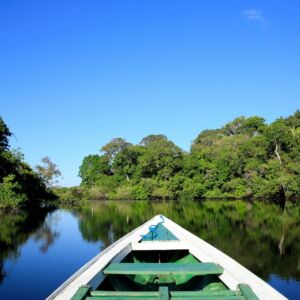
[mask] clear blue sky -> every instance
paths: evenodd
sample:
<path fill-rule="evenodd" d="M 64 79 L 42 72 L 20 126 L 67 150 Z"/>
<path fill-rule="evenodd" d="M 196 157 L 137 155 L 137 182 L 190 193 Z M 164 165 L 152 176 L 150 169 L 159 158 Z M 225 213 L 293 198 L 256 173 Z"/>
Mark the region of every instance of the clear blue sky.
<path fill-rule="evenodd" d="M 202 129 L 219 127 L 238 116 L 260 115 L 270 122 L 280 116 L 287 116 L 300 107 L 300 2 L 296 0 L 277 1 L 199 0 L 115 1 L 111 0 L 59 1 L 1 0 L 0 5 L 0 114 L 16 136 L 11 139 L 12 147 L 20 147 L 26 159 L 33 167 L 47 154 L 62 170 L 64 178 L 60 183 L 69 186 L 81 182 L 77 176 L 80 163 L 85 155 L 98 152 L 99 148 L 114 137 L 123 137 L 136 144 L 145 136 L 151 133 L 163 133 L 185 150 L 189 149 L 191 142 Z"/>

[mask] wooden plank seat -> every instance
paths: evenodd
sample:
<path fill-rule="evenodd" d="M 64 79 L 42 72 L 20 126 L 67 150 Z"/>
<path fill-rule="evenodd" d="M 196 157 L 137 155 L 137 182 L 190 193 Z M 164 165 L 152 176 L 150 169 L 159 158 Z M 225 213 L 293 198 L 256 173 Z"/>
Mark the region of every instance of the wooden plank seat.
<path fill-rule="evenodd" d="M 206 294 L 208 295 L 188 296 L 181 296 L 175 297 L 173 296 L 169 299 L 174 300 L 251 300 L 252 298 L 250 298 L 249 298 L 244 295 L 210 295 Z M 257 299 L 259 298 L 254 298 L 252 299 Z"/>
<path fill-rule="evenodd" d="M 173 300 L 195 300 L 197 299 L 206 300 L 204 299 L 211 300 L 259 300 L 259 299 L 252 290 L 251 287 L 245 284 L 238 284 L 239 290 L 235 291 L 230 290 L 218 291 L 208 291 L 204 290 L 198 291 L 172 291 L 170 292 L 171 298 Z"/>
<path fill-rule="evenodd" d="M 160 287 L 158 291 L 154 291 L 150 292 L 142 291 L 137 292 L 131 291 L 91 291 L 90 294 L 91 297 L 86 298 L 86 300 L 135 300 L 139 299 L 152 300 L 168 299 L 177 300 L 192 300 L 196 299 L 207 300 L 259 300 L 248 285 L 240 285 L 240 290 L 234 291 L 229 290 L 219 291 L 209 291 L 205 290 L 197 291 L 169 291 L 167 287 Z"/>
<path fill-rule="evenodd" d="M 241 295 L 239 291 L 226 290 L 220 291 L 210 291 L 202 290 L 200 291 L 172 291 L 171 290 L 170 295 L 175 298 L 178 297 L 194 297 L 215 296 L 236 296 Z M 91 297 L 92 296 L 100 296 L 104 297 L 115 296 L 120 296 L 141 297 L 139 296 L 146 297 L 157 297 L 159 293 L 158 291 L 102 291 L 96 290 L 90 292 Z"/>
<path fill-rule="evenodd" d="M 221 275 L 223 272 L 223 268 L 215 263 L 187 263 L 183 264 L 175 263 L 111 263 L 108 267 L 104 269 L 103 273 L 107 275 L 109 274 L 137 275 L 178 275 L 176 274 L 184 275 L 182 274 L 191 275 L 210 275 L 208 274 Z"/>
<path fill-rule="evenodd" d="M 206 297 L 211 296 L 215 296 L 222 297 L 227 296 L 225 297 L 234 296 L 239 296 L 242 294 L 238 291 L 226 290 L 219 291 L 202 290 L 198 291 L 171 291 L 170 293 L 173 299 L 181 298 Z"/>
<path fill-rule="evenodd" d="M 97 290 L 95 291 L 91 291 L 89 286 L 84 286 L 80 288 L 77 292 L 72 298 L 72 300 L 135 300 L 139 299 L 152 300 L 259 300 L 252 290 L 249 286 L 244 284 L 239 284 L 239 290 L 235 291 L 230 290 L 216 291 L 203 290 L 197 291 L 169 291 L 167 286 L 160 286 L 158 291 L 101 291 Z"/>
<path fill-rule="evenodd" d="M 91 291 L 90 294 L 91 296 L 95 296 L 108 297 L 112 296 L 129 297 L 156 297 L 160 294 L 159 293 L 158 291 L 104 291 L 94 290 L 96 291 Z"/>
<path fill-rule="evenodd" d="M 164 294 L 174 300 L 185 299 L 189 299 L 194 300 L 199 299 L 203 300 L 204 299 L 210 299 L 210 300 L 215 298 L 219 300 L 223 300 L 227 299 L 231 300 L 246 300 L 246 298 L 240 296 L 240 292 L 227 290 L 223 291 L 193 291 L 171 292 L 169 293 L 167 289 Z M 89 300 L 122 300 L 120 299 L 133 300 L 141 299 L 150 300 L 157 300 L 161 299 L 159 291 L 155 292 L 148 292 L 142 291 L 144 292 L 120 291 L 93 291 L 89 294 L 93 297 L 86 298 Z"/>
<path fill-rule="evenodd" d="M 147 292 L 141 291 L 137 292 L 129 291 L 93 291 L 89 294 L 92 296 L 85 299 L 87 300 L 135 300 L 139 299 L 152 300 L 169 300 L 169 292 L 168 287 L 162 286 L 163 287 L 159 287 L 159 290 L 155 292 Z"/>
<path fill-rule="evenodd" d="M 205 299 L 210 300 L 259 300 L 259 298 L 255 295 L 250 286 L 249 286 L 245 284 L 238 284 L 239 290 L 235 291 L 230 290 L 218 291 L 208 291 L 204 290 L 198 291 L 172 291 L 170 292 L 171 298 L 173 300 L 194 300 L 198 299 L 205 300 Z"/>
<path fill-rule="evenodd" d="M 154 297 L 148 297 L 144 295 L 142 296 L 93 296 L 85 298 L 85 300 L 136 300 L 140 299 L 151 300 L 160 300 L 160 298 L 158 296 Z M 167 300 L 169 299 L 168 297 Z"/>

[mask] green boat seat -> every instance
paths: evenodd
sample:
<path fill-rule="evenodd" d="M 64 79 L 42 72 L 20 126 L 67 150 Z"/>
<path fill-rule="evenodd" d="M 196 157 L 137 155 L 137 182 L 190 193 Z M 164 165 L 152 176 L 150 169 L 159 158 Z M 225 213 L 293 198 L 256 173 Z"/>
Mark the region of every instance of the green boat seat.
<path fill-rule="evenodd" d="M 201 290 L 197 291 L 169 291 L 168 286 L 160 286 L 158 291 L 101 291 L 97 290 L 92 292 L 90 286 L 84 286 L 78 289 L 77 293 L 72 297 L 72 300 L 135 300 L 139 299 L 152 300 L 216 300 L 259 300 L 252 290 L 250 286 L 243 284 L 238 285 L 239 290 L 235 291 L 230 290 L 216 291 Z"/>
<path fill-rule="evenodd" d="M 153 291 L 149 292 L 145 291 L 92 291 L 90 293 L 91 297 L 87 297 L 86 300 L 135 300 L 139 299 L 152 300 L 195 300 L 199 299 L 204 300 L 248 300 L 248 298 L 242 296 L 240 291 L 233 291 L 229 290 L 223 291 L 183 291 L 169 292 L 168 287 L 164 286 L 160 286 L 158 291 Z"/>
<path fill-rule="evenodd" d="M 140 298 L 148 300 L 153 299 L 159 299 L 159 291 L 138 291 L 140 292 L 134 291 L 91 291 L 90 294 L 92 296 L 96 296 L 100 299 L 119 299 L 125 297 L 129 297 L 134 299 L 138 299 Z M 170 294 L 171 298 L 175 300 L 182 299 L 190 298 L 194 300 L 198 298 L 209 297 L 215 296 L 221 298 L 227 297 L 239 296 L 242 294 L 238 291 L 233 291 L 229 290 L 221 291 L 207 291 L 171 291 Z M 233 298 L 236 300 L 238 299 L 236 297 Z M 90 298 L 94 300 L 96 298 Z"/>
<path fill-rule="evenodd" d="M 211 275 L 209 274 L 217 275 L 221 275 L 223 272 L 223 268 L 215 263 L 188 263 L 184 264 L 172 263 L 111 263 L 108 267 L 104 269 L 103 273 L 107 275 L 109 274 L 137 275 L 182 275 Z"/>
<path fill-rule="evenodd" d="M 226 297 L 233 296 L 239 296 L 242 294 L 238 291 L 227 290 L 219 291 L 201 290 L 199 291 L 171 291 L 170 293 L 172 297 L 175 300 L 179 298 L 193 298 L 194 296 L 194 299 L 198 297 L 202 297 L 215 296 L 221 297 L 228 296 Z"/>
<path fill-rule="evenodd" d="M 85 298 L 85 300 L 136 300 L 140 299 L 151 300 L 160 300 L 160 298 L 158 296 L 154 297 L 149 297 L 144 295 L 134 296 L 119 296 L 115 295 L 113 296 L 93 296 Z M 167 299 L 169 299 L 168 297 Z"/>
<path fill-rule="evenodd" d="M 157 298 L 159 294 L 159 292 L 157 291 L 102 291 L 94 290 L 96 291 L 91 291 L 90 294 L 91 296 L 106 297 L 118 296 L 119 297 L 146 297 L 147 299 L 150 297 L 154 298 L 153 297 Z"/>
<path fill-rule="evenodd" d="M 260 300 L 259 299 L 255 294 L 251 288 L 251 287 L 245 284 L 238 284 L 239 290 L 235 291 L 230 290 L 218 291 L 208 291 L 204 290 L 200 291 L 172 291 L 170 292 L 172 300 L 197 300 L 195 299 L 204 300 L 256 300 Z"/>
<path fill-rule="evenodd" d="M 135 300 L 139 299 L 152 300 L 259 300 L 259 298 L 255 295 L 250 286 L 243 284 L 238 285 L 239 290 L 235 291 L 230 290 L 216 291 L 203 290 L 195 291 L 169 291 L 168 286 L 160 286 L 158 291 L 104 291 L 98 290 L 92 291 L 90 286 L 81 286 L 71 300 Z"/>
<path fill-rule="evenodd" d="M 92 297 L 87 297 L 86 300 L 136 300 L 140 299 L 151 300 L 169 300 L 169 292 L 168 287 L 163 286 L 158 288 L 160 289 L 156 292 L 146 292 L 142 291 L 138 292 L 126 291 L 93 291 L 90 293 Z"/>
<path fill-rule="evenodd" d="M 204 297 L 200 296 L 194 297 L 195 296 L 191 297 L 182 297 L 170 298 L 173 300 L 248 300 L 243 296 L 202 296 Z M 94 298 L 93 300 L 95 300 Z"/>

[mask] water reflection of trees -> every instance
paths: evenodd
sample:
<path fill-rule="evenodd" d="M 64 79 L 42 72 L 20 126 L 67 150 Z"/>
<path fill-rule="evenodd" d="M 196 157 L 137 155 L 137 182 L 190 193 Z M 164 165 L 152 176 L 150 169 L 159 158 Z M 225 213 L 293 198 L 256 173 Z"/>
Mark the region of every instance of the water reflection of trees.
<path fill-rule="evenodd" d="M 4 277 L 5 279 L 6 274 L 3 267 L 3 261 L 0 260 L 0 285 L 2 281 L 3 283 Z"/>
<path fill-rule="evenodd" d="M 155 215 L 162 213 L 198 236 L 209 242 L 235 259 L 261 277 L 267 280 L 270 274 L 276 274 L 284 278 L 300 279 L 300 205 L 288 203 L 283 213 L 280 207 L 273 204 L 258 202 L 253 203 L 240 201 L 224 202 L 217 201 L 197 202 L 141 202 L 92 202 L 91 206 L 80 213 L 80 229 L 84 238 L 89 241 L 102 241 L 106 247 L 112 242 L 112 238 L 117 239 Z"/>
<path fill-rule="evenodd" d="M 60 233 L 59 232 L 54 230 L 54 226 L 58 221 L 57 216 L 53 215 L 54 214 L 49 214 L 43 224 L 36 231 L 33 236 L 34 240 L 40 244 L 39 248 L 41 252 L 46 253 L 50 247 L 60 235 Z"/>
<path fill-rule="evenodd" d="M 29 238 L 33 237 L 34 240 L 41 243 L 40 249 L 42 252 L 46 252 L 50 245 L 54 243 L 55 239 L 58 237 L 58 233 L 53 230 L 52 225 L 53 219 L 49 213 L 49 210 L 36 210 L 32 211 L 22 211 L 18 213 L 0 213 L 0 284 L 7 275 L 4 269 L 4 261 L 7 259 L 17 259 L 19 255 L 19 249 Z"/>

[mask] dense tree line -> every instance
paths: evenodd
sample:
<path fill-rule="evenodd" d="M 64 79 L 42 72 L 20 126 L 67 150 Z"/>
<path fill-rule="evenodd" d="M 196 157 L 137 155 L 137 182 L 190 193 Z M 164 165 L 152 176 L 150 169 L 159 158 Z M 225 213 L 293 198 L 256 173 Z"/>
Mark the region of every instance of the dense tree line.
<path fill-rule="evenodd" d="M 9 139 L 12 134 L 8 127 L 0 116 L 0 208 L 11 208 L 40 207 L 45 205 L 45 202 L 54 199 L 54 195 L 49 187 L 54 176 L 59 172 L 56 167 L 47 157 L 43 159 L 44 166 L 38 166 L 36 171 L 31 168 L 24 160 L 23 154 L 17 150 L 10 149 L 9 143 Z M 56 174 L 52 174 L 55 170 Z"/>
<path fill-rule="evenodd" d="M 142 139 L 138 145 L 134 145 L 121 138 L 115 138 L 100 149 L 101 154 L 88 155 L 83 160 L 78 173 L 82 180 L 81 187 L 77 192 L 88 193 L 89 198 L 132 199 L 178 199 L 217 198 L 274 197 L 278 196 L 295 197 L 300 196 L 300 111 L 296 111 L 293 115 L 286 118 L 280 118 L 268 125 L 262 117 L 239 117 L 219 129 L 202 131 L 193 142 L 189 152 L 185 152 L 163 135 L 150 135 Z"/>

